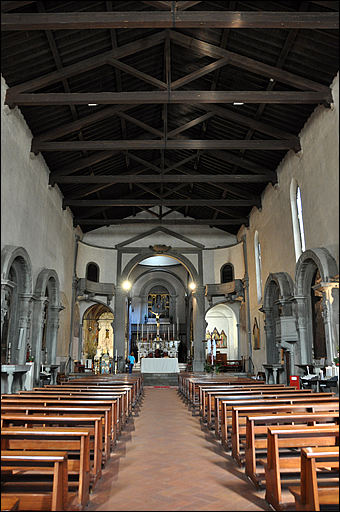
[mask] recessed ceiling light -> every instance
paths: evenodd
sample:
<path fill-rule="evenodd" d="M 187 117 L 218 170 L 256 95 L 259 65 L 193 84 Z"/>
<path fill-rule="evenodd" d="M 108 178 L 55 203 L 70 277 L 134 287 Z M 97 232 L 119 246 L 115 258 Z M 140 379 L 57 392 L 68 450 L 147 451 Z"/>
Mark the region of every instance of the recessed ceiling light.
<path fill-rule="evenodd" d="M 88 106 L 98 106 L 98 104 L 90 103 L 92 104 L 88 104 Z"/>
<path fill-rule="evenodd" d="M 234 102 L 233 105 L 242 105 L 245 103 L 241 102 Z"/>

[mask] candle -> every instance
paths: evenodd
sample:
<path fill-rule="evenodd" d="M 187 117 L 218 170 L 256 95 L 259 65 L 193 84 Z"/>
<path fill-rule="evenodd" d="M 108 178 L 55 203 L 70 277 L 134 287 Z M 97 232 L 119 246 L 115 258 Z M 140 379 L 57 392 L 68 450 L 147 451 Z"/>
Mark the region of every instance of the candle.
<path fill-rule="evenodd" d="M 179 319 L 177 316 L 177 339 L 179 335 Z"/>
<path fill-rule="evenodd" d="M 170 339 L 170 327 L 168 327 L 168 342 Z"/>
<path fill-rule="evenodd" d="M 175 341 L 175 324 L 173 324 L 173 338 Z"/>
<path fill-rule="evenodd" d="M 142 326 L 141 335 L 142 341 L 143 339 L 143 323 Z"/>
<path fill-rule="evenodd" d="M 116 352 L 115 355 L 116 353 L 115 358 L 117 361 L 117 350 L 116 348 Z"/>
<path fill-rule="evenodd" d="M 147 328 L 147 341 L 149 337 L 149 335 L 148 326 Z"/>

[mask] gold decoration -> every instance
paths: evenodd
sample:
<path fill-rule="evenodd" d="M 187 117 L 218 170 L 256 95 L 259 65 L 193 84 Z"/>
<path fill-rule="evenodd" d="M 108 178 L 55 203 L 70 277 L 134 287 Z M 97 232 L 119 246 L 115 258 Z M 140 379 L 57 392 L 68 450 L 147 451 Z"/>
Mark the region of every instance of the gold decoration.
<path fill-rule="evenodd" d="M 160 253 L 168 252 L 171 248 L 171 246 L 167 246 L 162 244 L 157 244 L 153 246 L 150 245 L 149 248 L 155 252 Z"/>

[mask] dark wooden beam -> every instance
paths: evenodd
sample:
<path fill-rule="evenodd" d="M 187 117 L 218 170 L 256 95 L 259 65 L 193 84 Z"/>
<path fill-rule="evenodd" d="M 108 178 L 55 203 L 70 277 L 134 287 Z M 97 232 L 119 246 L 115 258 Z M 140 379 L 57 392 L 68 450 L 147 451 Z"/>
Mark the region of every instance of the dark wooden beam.
<path fill-rule="evenodd" d="M 29 4 L 35 3 L 35 1 L 2 1 L 0 2 L 1 6 L 1 12 L 8 12 L 8 11 L 20 8 Z"/>
<path fill-rule="evenodd" d="M 143 206 L 147 207 L 160 206 L 170 207 L 175 206 L 194 206 L 198 207 L 203 206 L 223 206 L 246 207 L 260 206 L 260 199 L 255 200 L 242 200 L 226 199 L 222 200 L 216 199 L 204 199 L 202 198 L 194 200 L 170 199 L 159 200 L 141 199 L 119 199 L 99 200 L 95 199 L 89 200 L 69 200 L 64 197 L 63 204 L 64 207 L 86 207 L 103 206 L 110 207 Z"/>
<path fill-rule="evenodd" d="M 210 225 L 221 226 L 240 225 L 244 224 L 248 226 L 249 218 L 224 219 L 166 219 L 162 218 L 162 220 L 154 219 L 140 219 L 136 218 L 126 219 L 91 219 L 75 217 L 73 220 L 74 225 L 96 225 L 100 226 L 105 225 L 112 225 L 147 224 L 156 224 L 165 225 L 163 224 L 172 225 Z"/>
<path fill-rule="evenodd" d="M 244 175 L 240 174 L 222 175 L 214 175 L 210 174 L 206 175 L 171 175 L 167 174 L 163 175 L 134 175 L 112 175 L 62 176 L 56 179 L 56 183 L 73 183 L 77 184 L 96 183 L 169 183 L 204 183 L 208 182 L 215 183 L 253 183 L 268 182 L 268 175 Z"/>
<path fill-rule="evenodd" d="M 266 29 L 270 28 L 291 29 L 339 29 L 339 17 L 337 12 L 285 12 L 213 11 L 192 11 L 188 12 L 178 11 L 172 13 L 152 11 L 146 12 L 133 12 L 93 12 L 49 13 L 45 14 L 37 13 L 5 14 L 1 17 L 1 30 L 6 31 L 57 30 L 69 30 L 125 28 L 221 28 L 243 29 L 248 28 L 257 28 Z"/>
<path fill-rule="evenodd" d="M 332 94 L 331 89 L 327 88 L 327 90 L 321 91 L 211 91 L 173 91 L 169 93 L 165 91 L 148 91 L 112 93 L 113 92 L 91 93 L 25 93 L 17 94 L 11 89 L 7 90 L 5 102 L 11 109 L 18 105 L 34 106 L 43 105 L 84 105 L 93 103 L 98 104 L 167 104 L 192 103 L 196 104 L 225 103 L 256 103 L 293 104 L 318 104 L 326 102 L 330 104 L 332 101 Z"/>
<path fill-rule="evenodd" d="M 238 149 L 261 150 L 287 150 L 295 148 L 294 142 L 289 140 L 170 140 L 166 141 L 158 140 L 147 140 L 143 141 L 137 140 L 116 140 L 112 141 L 77 141 L 55 142 L 43 142 L 35 144 L 35 149 L 41 151 L 82 151 L 85 149 L 94 151 L 97 150 L 105 151 L 116 150 L 122 151 L 133 150 L 148 150 L 152 149 L 161 150 L 166 149 L 171 150 L 184 149 L 188 150 L 193 149 L 223 150 Z"/>
<path fill-rule="evenodd" d="M 26 91 L 33 91 L 68 78 L 107 64 L 109 58 L 120 59 L 158 45 L 165 39 L 165 31 L 160 32 L 147 37 L 138 39 L 132 42 L 115 49 L 105 52 L 72 65 L 60 70 L 39 77 L 18 85 L 11 88 L 11 91 L 18 93 Z"/>
<path fill-rule="evenodd" d="M 214 45 L 172 30 L 171 29 L 170 34 L 173 42 L 197 54 L 217 59 L 218 58 L 229 57 L 232 65 L 259 75 L 264 76 L 303 90 L 322 91 L 328 90 L 328 87 L 313 81 L 264 63 L 224 49 Z"/>

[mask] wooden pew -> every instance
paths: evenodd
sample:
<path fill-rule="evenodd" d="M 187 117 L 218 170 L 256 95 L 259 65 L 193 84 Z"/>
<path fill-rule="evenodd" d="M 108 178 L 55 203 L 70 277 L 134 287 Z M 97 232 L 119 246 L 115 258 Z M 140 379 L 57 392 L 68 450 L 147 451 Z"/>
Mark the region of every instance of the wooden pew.
<path fill-rule="evenodd" d="M 67 415 L 71 414 L 74 415 L 78 414 L 83 415 L 93 415 L 97 416 L 99 414 L 103 415 L 102 420 L 102 437 L 102 465 L 104 467 L 110 457 L 111 449 L 111 427 L 112 423 L 111 414 L 111 409 L 110 405 L 102 406 L 80 406 L 79 403 L 76 405 L 65 407 L 64 404 L 41 405 L 33 404 L 17 405 L 19 404 L 11 405 L 1 405 L 1 412 L 4 416 L 8 413 L 13 414 L 17 414 L 17 413 L 29 415 L 39 414 L 43 414 L 47 416 L 52 415 Z"/>
<path fill-rule="evenodd" d="M 320 399 L 311 397 L 296 400 L 292 397 L 287 401 L 279 399 L 272 401 L 262 400 L 256 405 L 231 405 L 232 420 L 231 427 L 231 444 L 232 456 L 241 467 L 247 459 L 247 449 L 242 455 L 241 446 L 246 444 L 246 421 L 249 414 L 261 413 L 268 414 L 302 412 L 334 412 L 339 411 L 339 401 L 337 397 L 332 397 L 328 399 Z M 252 462 L 253 453 L 248 454 L 248 462 Z M 255 448 L 259 448 L 263 441 L 259 439 L 258 444 Z"/>
<path fill-rule="evenodd" d="M 13 498 L 19 498 L 19 510 L 40 510 L 63 511 L 67 510 L 70 497 L 68 491 L 68 472 L 67 461 L 68 457 L 67 452 L 53 451 L 41 451 L 5 450 L 1 452 L 1 493 Z M 51 482 L 46 481 L 46 471 L 51 472 Z M 28 479 L 28 473 L 32 478 L 31 482 Z"/>
<path fill-rule="evenodd" d="M 126 395 L 126 391 L 121 391 L 113 393 L 90 392 L 86 393 L 75 390 L 74 391 L 62 390 L 59 392 L 56 390 L 45 391 L 43 387 L 38 391 L 25 391 L 14 395 L 12 394 L 1 395 L 1 403 L 3 404 L 5 400 L 13 400 L 13 398 L 20 400 L 25 400 L 33 398 L 40 398 L 42 399 L 47 398 L 54 399 L 55 401 L 75 399 L 78 400 L 97 400 L 95 401 L 110 400 L 112 401 L 117 400 L 118 404 L 118 416 L 116 428 L 117 435 L 120 434 L 125 424 L 126 412 L 125 399 Z"/>
<path fill-rule="evenodd" d="M 79 511 L 84 510 L 89 501 L 90 483 L 90 471 L 91 467 L 90 458 L 90 430 L 85 428 L 45 427 L 26 428 L 16 427 L 6 427 L 1 429 L 1 450 L 22 450 L 55 451 L 68 452 L 68 488 L 70 492 L 76 490 L 76 496 L 72 507 Z"/>
<path fill-rule="evenodd" d="M 222 395 L 209 392 L 207 394 L 207 424 L 210 429 L 215 429 L 215 435 L 220 438 L 221 410 L 221 402 L 224 396 L 227 400 L 227 398 L 233 395 L 231 392 L 220 394 Z M 299 390 L 290 387 L 275 389 L 268 388 L 265 384 L 265 387 L 260 386 L 257 390 L 253 389 L 248 392 L 245 390 L 238 390 L 236 395 L 241 397 L 247 395 L 251 396 L 255 395 L 259 396 L 278 397 L 282 396 L 283 397 L 294 395 L 295 396 L 307 397 L 313 393 L 313 390 Z"/>
<path fill-rule="evenodd" d="M 48 392 L 56 392 L 62 394 L 69 392 L 74 393 L 81 393 L 86 394 L 93 393 L 97 395 L 104 394 L 108 395 L 117 394 L 121 395 L 122 397 L 124 413 L 122 417 L 124 421 L 123 426 L 124 426 L 128 418 L 132 412 L 132 386 L 121 385 L 113 387 L 107 386 L 94 386 L 87 384 L 74 384 L 72 385 L 65 385 L 61 386 L 57 385 L 49 385 L 48 387 L 40 388 L 33 388 L 33 391 L 38 391 L 40 392 L 44 390 Z M 19 391 L 19 394 L 23 394 L 27 391 Z"/>
<path fill-rule="evenodd" d="M 265 480 L 266 489 L 265 500 L 276 510 L 283 510 L 294 507 L 294 500 L 289 501 L 282 493 L 283 485 L 291 484 L 295 481 L 300 484 L 301 462 L 301 449 L 307 446 L 334 446 L 339 444 L 339 425 L 321 425 L 311 426 L 285 425 L 279 426 L 269 427 L 267 435 L 267 458 L 259 460 L 264 468 L 264 475 L 262 469 L 257 469 L 257 478 Z"/>
<path fill-rule="evenodd" d="M 76 399 L 74 400 L 66 398 L 61 400 L 56 400 L 52 398 L 42 398 L 38 395 L 25 400 L 21 399 L 16 399 L 17 395 L 14 394 L 12 399 L 7 398 L 1 401 L 1 408 L 8 406 L 15 406 L 17 405 L 22 406 L 29 405 L 52 406 L 61 406 L 67 409 L 74 407 L 81 406 L 88 407 L 109 406 L 111 409 L 111 453 L 116 444 L 117 436 L 117 425 L 118 417 L 117 400 L 112 401 L 108 400 L 90 400 Z"/>
<path fill-rule="evenodd" d="M 71 410 L 69 415 L 51 415 L 47 416 L 43 414 L 34 414 L 30 415 L 20 414 L 2 414 L 1 419 L 1 428 L 13 426 L 25 426 L 29 428 L 36 426 L 44 426 L 48 427 L 59 426 L 63 426 L 69 428 L 73 428 L 86 427 L 90 429 L 90 434 L 91 438 L 90 443 L 91 460 L 93 460 L 93 466 L 90 472 L 90 490 L 93 491 L 98 481 L 102 475 L 102 415 L 77 414 L 72 416 Z"/>
<path fill-rule="evenodd" d="M 336 408 L 339 400 L 331 393 L 325 397 L 314 393 L 306 396 L 302 394 L 281 396 L 274 399 L 264 395 L 256 397 L 252 396 L 248 398 L 244 396 L 236 398 L 234 397 L 226 399 L 221 398 L 221 429 L 220 434 L 222 444 L 228 451 L 232 446 L 232 431 L 236 437 L 241 433 L 245 436 L 246 432 L 245 430 L 237 432 L 238 428 L 246 424 L 246 417 L 249 412 L 249 408 L 256 408 L 251 412 L 263 410 L 260 406 L 287 405 L 304 405 L 312 403 L 319 404 L 335 404 Z M 235 418 L 233 419 L 233 410 Z M 246 408 L 240 409 L 240 413 L 238 408 Z M 248 409 L 247 413 L 244 412 Z"/>
<path fill-rule="evenodd" d="M 215 396 L 219 394 L 228 393 L 233 390 L 246 391 L 256 391 L 256 389 L 273 389 L 271 390 L 281 389 L 286 386 L 280 385 L 265 385 L 267 384 L 251 386 L 251 384 L 229 385 L 202 385 L 198 384 L 199 394 L 199 412 L 203 419 L 203 421 L 207 421 L 208 401 L 208 396 L 211 395 Z M 294 388 L 287 388 L 290 389 L 296 389 Z"/>
<path fill-rule="evenodd" d="M 265 458 L 267 451 L 267 441 L 268 427 L 279 425 L 287 425 L 291 424 L 299 426 L 304 425 L 304 426 L 330 423 L 335 424 L 339 424 L 338 412 L 320 412 L 281 412 L 274 414 L 248 414 L 246 422 L 246 462 L 245 471 L 247 476 L 253 483 L 257 489 L 261 489 L 262 476 L 257 474 L 256 460 Z"/>
<path fill-rule="evenodd" d="M 19 505 L 20 499 L 16 497 L 6 496 L 5 494 L 1 494 L 1 512 L 8 512 L 15 511 L 19 510 Z"/>
<path fill-rule="evenodd" d="M 339 446 L 332 447 L 310 447 L 302 448 L 301 453 L 301 483 L 300 487 L 289 487 L 290 492 L 292 493 L 295 499 L 295 506 L 297 511 L 320 511 L 320 505 L 329 506 L 339 505 Z M 329 470 L 329 468 L 337 468 L 337 481 L 327 485 L 320 485 L 319 475 L 318 470 Z"/>

